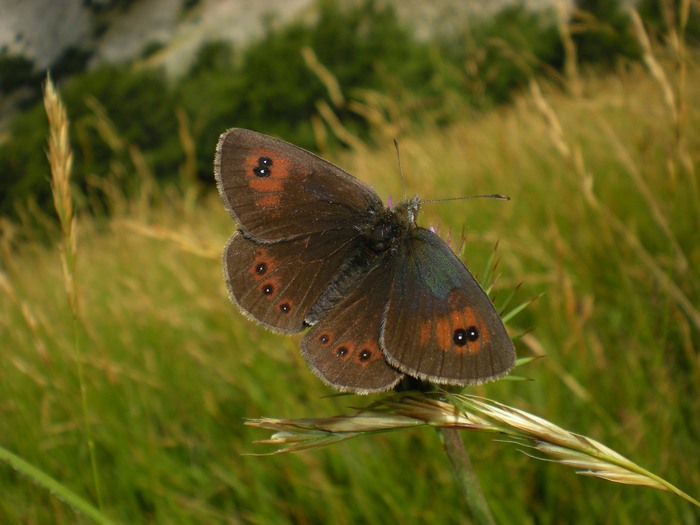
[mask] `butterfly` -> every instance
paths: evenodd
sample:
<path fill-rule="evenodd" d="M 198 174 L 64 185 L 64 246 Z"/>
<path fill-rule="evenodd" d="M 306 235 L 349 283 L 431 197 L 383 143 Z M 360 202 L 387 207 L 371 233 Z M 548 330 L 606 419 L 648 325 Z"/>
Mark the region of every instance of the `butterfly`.
<path fill-rule="evenodd" d="M 215 175 L 219 194 L 239 228 L 226 245 L 223 256 L 224 273 L 230 297 L 246 316 L 274 332 L 295 333 L 307 330 L 301 341 L 301 353 L 312 370 L 327 384 L 342 391 L 364 394 L 392 389 L 406 376 L 437 384 L 463 385 L 480 383 L 503 376 L 514 366 L 515 349 L 491 301 L 458 257 L 438 235 L 415 224 L 421 201 L 417 196 L 387 208 L 371 187 L 316 155 L 284 141 L 249 130 L 229 129 L 219 138 L 215 159 Z"/>

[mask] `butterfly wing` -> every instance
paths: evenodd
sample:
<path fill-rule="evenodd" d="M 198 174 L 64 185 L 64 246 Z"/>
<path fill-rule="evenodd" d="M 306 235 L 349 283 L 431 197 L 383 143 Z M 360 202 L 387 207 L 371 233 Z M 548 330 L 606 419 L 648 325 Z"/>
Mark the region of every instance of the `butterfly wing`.
<path fill-rule="evenodd" d="M 392 267 L 388 265 L 380 265 L 371 270 L 354 291 L 308 331 L 301 342 L 302 354 L 311 368 L 324 382 L 338 389 L 363 394 L 388 390 L 397 384 L 404 375 L 387 363 L 379 345 L 382 321 L 387 300 L 388 285 Z"/>
<path fill-rule="evenodd" d="M 403 242 L 396 257 L 381 342 L 389 363 L 409 375 L 434 382 L 461 385 L 479 383 L 505 375 L 514 365 L 515 351 L 498 314 L 486 294 L 463 264 L 445 243 L 435 234 L 423 228 L 414 228 Z"/>
<path fill-rule="evenodd" d="M 287 239 L 324 231 L 352 228 L 371 210 L 382 210 L 381 200 L 371 188 L 339 168 L 309 152 L 286 142 L 246 129 L 230 129 L 221 135 L 217 147 L 215 161 L 215 174 L 218 188 L 228 210 L 248 235 L 265 242 Z"/>
<path fill-rule="evenodd" d="M 321 233 L 310 234 L 290 240 L 273 243 L 261 243 L 240 232 L 231 237 L 224 251 L 224 273 L 231 298 L 246 315 L 272 330 L 286 332 L 299 332 L 305 328 L 304 321 L 310 310 L 328 286 L 332 278 L 336 274 L 357 241 L 356 234 L 351 230 L 337 230 L 332 236 Z"/>

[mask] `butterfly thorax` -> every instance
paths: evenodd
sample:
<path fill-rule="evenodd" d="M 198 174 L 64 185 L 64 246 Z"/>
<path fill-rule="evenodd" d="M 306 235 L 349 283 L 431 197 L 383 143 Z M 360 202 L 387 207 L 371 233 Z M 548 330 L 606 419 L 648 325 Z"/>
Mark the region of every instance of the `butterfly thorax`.
<path fill-rule="evenodd" d="M 359 234 L 355 239 L 355 246 L 331 280 L 327 288 L 307 316 L 306 323 L 312 325 L 326 312 L 348 296 L 369 273 L 397 255 L 402 242 L 416 226 L 415 220 L 420 204 L 420 199 L 416 196 L 393 207 L 376 206 L 367 209 L 362 222 L 355 227 Z"/>
<path fill-rule="evenodd" d="M 391 254 L 395 253 L 401 241 L 411 229 L 416 227 L 416 216 L 421 203 L 418 195 L 408 200 L 401 202 L 395 207 L 388 207 L 380 209 L 370 209 L 368 215 L 368 220 L 361 229 L 361 233 L 366 242 L 366 250 L 376 255 Z"/>

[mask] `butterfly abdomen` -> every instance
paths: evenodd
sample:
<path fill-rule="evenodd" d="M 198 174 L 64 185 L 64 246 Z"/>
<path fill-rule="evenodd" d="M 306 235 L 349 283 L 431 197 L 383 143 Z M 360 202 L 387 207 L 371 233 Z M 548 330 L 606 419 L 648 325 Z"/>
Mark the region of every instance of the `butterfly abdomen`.
<path fill-rule="evenodd" d="M 358 240 L 358 248 L 340 267 L 331 280 L 327 288 L 312 308 L 305 320 L 306 324 L 311 325 L 315 324 L 344 299 L 348 296 L 371 271 L 380 266 L 385 259 L 386 251 L 382 254 L 377 254 L 367 250 L 367 248 L 362 246 L 363 243 Z"/>

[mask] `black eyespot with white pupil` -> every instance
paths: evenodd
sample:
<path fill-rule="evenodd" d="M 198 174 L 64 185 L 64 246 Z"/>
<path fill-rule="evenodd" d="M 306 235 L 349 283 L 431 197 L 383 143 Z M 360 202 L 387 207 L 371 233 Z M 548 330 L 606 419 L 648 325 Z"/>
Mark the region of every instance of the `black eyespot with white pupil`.
<path fill-rule="evenodd" d="M 271 171 L 269 168 L 257 166 L 253 170 L 254 174 L 258 177 L 262 178 L 267 177 L 271 175 Z"/>
<path fill-rule="evenodd" d="M 269 157 L 261 157 L 257 160 L 258 164 L 253 170 L 254 174 L 259 177 L 266 177 L 270 176 L 272 172 L 271 167 L 273 163 Z"/>
<path fill-rule="evenodd" d="M 265 284 L 261 289 L 263 294 L 268 295 L 272 294 L 274 290 L 274 287 L 270 284 Z"/>
<path fill-rule="evenodd" d="M 319 338 L 320 343 L 323 345 L 325 345 L 330 341 L 330 337 L 326 334 L 322 334 Z"/>
<path fill-rule="evenodd" d="M 471 326 L 466 329 L 460 328 L 455 330 L 453 337 L 453 341 L 455 345 L 460 346 L 465 346 L 469 342 L 473 342 L 479 339 L 479 332 L 475 326 Z"/>
<path fill-rule="evenodd" d="M 256 274 L 260 275 L 264 275 L 267 271 L 267 264 L 263 262 L 262 262 L 257 265 L 256 264 L 255 270 Z"/>
<path fill-rule="evenodd" d="M 349 351 L 347 347 L 343 346 L 342 346 L 338 348 L 337 347 L 336 354 L 339 357 L 344 357 L 348 352 Z"/>
<path fill-rule="evenodd" d="M 285 302 L 279 305 L 279 309 L 284 313 L 289 313 L 291 309 L 291 307 L 289 303 Z"/>
<path fill-rule="evenodd" d="M 365 362 L 370 360 L 372 356 L 372 354 L 371 350 L 367 349 L 362 349 L 359 355 L 359 359 L 361 362 Z"/>

